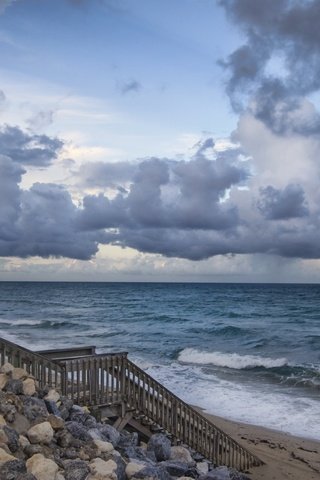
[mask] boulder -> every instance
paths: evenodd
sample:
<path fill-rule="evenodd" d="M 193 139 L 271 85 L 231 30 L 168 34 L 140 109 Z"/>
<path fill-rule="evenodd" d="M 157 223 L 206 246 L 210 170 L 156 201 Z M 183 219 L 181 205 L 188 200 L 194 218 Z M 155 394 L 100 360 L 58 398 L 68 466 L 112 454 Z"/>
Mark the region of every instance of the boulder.
<path fill-rule="evenodd" d="M 26 395 L 32 396 L 33 395 L 36 393 L 36 389 L 35 380 L 31 378 L 26 378 L 28 379 L 23 380 L 22 384 L 23 384 L 22 390 L 23 388 L 23 394 Z"/>
<path fill-rule="evenodd" d="M 120 432 L 110 425 L 106 424 L 97 424 L 97 427 L 102 436 L 102 439 L 106 441 L 111 442 L 114 447 L 118 445 L 120 438 Z"/>
<path fill-rule="evenodd" d="M 199 475 L 205 475 L 207 474 L 209 470 L 209 466 L 207 462 L 205 461 L 201 461 L 203 462 L 197 462 L 196 467 L 196 469 Z"/>
<path fill-rule="evenodd" d="M 54 432 L 49 422 L 47 421 L 46 421 L 39 424 L 35 425 L 28 430 L 27 435 L 31 443 L 49 444 L 53 438 L 54 434 Z"/>
<path fill-rule="evenodd" d="M 56 404 L 60 399 L 60 395 L 56 390 L 52 389 L 50 389 L 46 396 L 45 395 L 44 400 L 50 401 L 54 401 Z"/>
<path fill-rule="evenodd" d="M 100 453 L 108 453 L 113 451 L 114 449 L 112 443 L 103 441 L 98 439 L 94 439 L 96 440 L 93 440 L 94 445 L 95 445 Z"/>
<path fill-rule="evenodd" d="M 84 442 L 89 442 L 92 438 L 87 431 L 87 430 L 83 425 L 76 422 L 70 421 L 69 421 L 65 423 L 65 425 L 70 434 L 75 438 L 80 440 Z"/>
<path fill-rule="evenodd" d="M 0 465 L 1 465 L 6 462 L 14 460 L 16 460 L 16 458 L 12 455 L 8 453 L 2 448 L 0 448 Z"/>
<path fill-rule="evenodd" d="M 3 426 L 5 427 L 2 427 L 8 439 L 8 441 L 6 442 L 11 452 L 14 453 L 18 451 L 20 445 L 19 444 L 19 436 L 17 432 L 14 429 L 7 426 Z"/>
<path fill-rule="evenodd" d="M 187 463 L 180 462 L 176 461 L 169 460 L 161 462 L 161 466 L 165 468 L 169 475 L 176 477 L 187 475 L 188 477 L 187 472 L 189 471 L 189 467 Z"/>
<path fill-rule="evenodd" d="M 11 480 L 16 480 L 21 475 L 21 478 L 25 478 L 22 475 L 27 473 L 25 461 L 16 459 L 7 462 L 3 464 L 0 468 L 0 479 Z"/>
<path fill-rule="evenodd" d="M 162 434 L 155 434 L 153 435 L 152 435 L 149 441 L 147 446 L 147 450 L 150 451 L 154 452 L 155 457 L 157 461 L 164 461 L 169 459 L 170 458 L 171 448 L 171 442 L 166 436 Z"/>
<path fill-rule="evenodd" d="M 28 378 L 29 376 L 28 372 L 25 369 L 21 368 L 14 368 L 11 373 L 12 379 L 17 380 L 24 380 Z"/>
<path fill-rule="evenodd" d="M 140 461 L 130 461 L 127 465 L 125 469 L 125 471 L 126 475 L 129 480 L 133 477 L 139 472 L 145 468 L 148 465 Z"/>
<path fill-rule="evenodd" d="M 48 415 L 48 413 L 45 402 L 41 399 L 35 397 L 25 396 L 23 399 L 23 412 L 27 419 L 31 422 L 45 420 Z"/>
<path fill-rule="evenodd" d="M 10 374 L 14 370 L 14 366 L 13 365 L 9 363 L 5 363 L 0 369 L 0 373 L 6 374 Z"/>
<path fill-rule="evenodd" d="M 0 390 L 3 390 L 6 385 L 8 381 L 8 376 L 6 374 L 2 373 L 0 375 Z"/>
<path fill-rule="evenodd" d="M 28 439 L 23 435 L 20 435 L 19 438 L 19 443 L 21 448 L 23 449 L 27 446 L 31 444 L 30 443 Z"/>
<path fill-rule="evenodd" d="M 6 425 L 7 424 L 3 416 L 4 415 L 0 415 L 0 427 Z"/>
<path fill-rule="evenodd" d="M 62 417 L 61 413 L 55 401 L 49 400 L 44 400 L 45 402 L 46 407 L 49 414 L 52 414 L 59 417 Z"/>
<path fill-rule="evenodd" d="M 4 388 L 5 391 L 8 392 L 18 395 L 23 394 L 23 383 L 21 380 L 17 379 L 18 380 L 10 379 L 9 379 Z"/>
<path fill-rule="evenodd" d="M 111 460 L 105 461 L 99 458 L 95 458 L 95 459 L 91 461 L 89 465 L 90 473 L 87 480 L 118 480 L 116 471 L 117 469 L 117 465 L 115 461 Z"/>
<path fill-rule="evenodd" d="M 27 472 L 31 473 L 35 476 L 37 480 L 56 480 L 56 475 L 59 469 L 58 465 L 52 460 L 46 458 L 41 454 L 36 454 L 27 460 L 26 464 L 27 468 Z"/>
<path fill-rule="evenodd" d="M 200 476 L 201 480 L 231 480 L 230 473 L 229 469 L 227 467 L 223 466 L 222 467 L 218 467 L 213 469 L 206 475 L 204 476 Z"/>
<path fill-rule="evenodd" d="M 48 421 L 53 429 L 54 430 L 60 430 L 64 428 L 64 422 L 62 418 L 52 414 L 49 414 L 48 418 L 47 416 L 47 421 Z"/>
<path fill-rule="evenodd" d="M 172 446 L 170 452 L 170 460 L 174 460 L 173 461 L 186 463 L 190 466 L 194 466 L 195 462 L 192 457 L 189 450 L 186 448 L 182 446 Z"/>
<path fill-rule="evenodd" d="M 90 470 L 86 462 L 81 460 L 71 460 L 67 462 L 66 461 L 64 475 L 65 476 L 65 480 L 86 480 L 87 477 L 90 472 Z"/>

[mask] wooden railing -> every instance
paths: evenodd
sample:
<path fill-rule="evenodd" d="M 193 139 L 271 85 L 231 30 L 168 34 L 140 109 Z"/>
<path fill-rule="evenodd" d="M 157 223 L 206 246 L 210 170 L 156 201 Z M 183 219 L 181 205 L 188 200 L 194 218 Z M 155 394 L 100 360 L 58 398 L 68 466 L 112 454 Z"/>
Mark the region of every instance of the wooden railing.
<path fill-rule="evenodd" d="M 124 403 L 124 411 L 132 411 L 166 430 L 174 439 L 187 445 L 200 453 L 216 465 L 226 465 L 244 471 L 251 467 L 260 465 L 261 461 L 254 455 L 235 441 L 189 405 L 176 396 L 148 374 L 128 359 L 126 353 L 98 355 L 86 358 L 67 360 L 61 363 L 66 373 L 64 388 L 64 393 L 81 405 L 105 405 L 119 403 Z"/>
<path fill-rule="evenodd" d="M 52 362 L 46 358 L 23 347 L 17 345 L 5 339 L 0 338 L 0 358 L 1 366 L 7 362 L 11 363 L 15 367 L 24 368 L 29 374 L 33 375 L 38 382 L 40 389 L 46 386 L 50 386 L 53 388 L 61 389 L 65 376 L 62 368 L 56 363 Z"/>
<path fill-rule="evenodd" d="M 200 453 L 215 465 L 225 465 L 242 471 L 263 464 L 257 457 L 239 444 L 212 423 L 205 417 L 175 395 L 144 371 L 128 359 L 126 353 L 81 356 L 80 358 L 70 358 L 69 350 L 66 358 L 62 358 L 62 351 L 59 351 L 58 359 L 53 361 L 38 353 L 32 352 L 7 340 L 0 338 L 0 361 L 1 365 L 7 362 L 26 370 L 36 378 L 41 388 L 47 385 L 59 390 L 79 405 L 96 406 L 121 405 L 122 417 L 129 411 L 159 426 L 172 436 L 174 440 L 187 445 Z M 87 354 L 86 349 L 81 349 L 82 353 Z M 50 351 L 53 359 L 54 354 Z"/>

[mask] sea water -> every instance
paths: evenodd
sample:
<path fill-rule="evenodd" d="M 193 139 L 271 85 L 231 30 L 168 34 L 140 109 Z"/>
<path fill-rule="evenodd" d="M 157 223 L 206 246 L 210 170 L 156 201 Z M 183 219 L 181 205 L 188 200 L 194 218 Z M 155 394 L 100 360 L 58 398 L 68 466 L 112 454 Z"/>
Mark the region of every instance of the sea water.
<path fill-rule="evenodd" d="M 61 348 L 82 345 L 95 345 L 100 353 L 107 352 L 128 351 L 129 357 L 184 400 L 204 408 L 211 413 L 235 420 L 264 426 L 310 438 L 320 439 L 320 285 L 237 284 L 109 283 L 58 283 L 2 282 L 0 286 L 0 336 L 32 349 Z"/>

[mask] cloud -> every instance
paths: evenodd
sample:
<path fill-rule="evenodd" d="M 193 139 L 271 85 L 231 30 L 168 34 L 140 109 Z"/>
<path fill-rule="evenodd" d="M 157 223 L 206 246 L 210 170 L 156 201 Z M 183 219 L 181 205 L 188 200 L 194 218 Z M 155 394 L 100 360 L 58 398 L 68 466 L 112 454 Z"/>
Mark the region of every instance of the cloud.
<path fill-rule="evenodd" d="M 14 161 L 23 165 L 44 166 L 50 165 L 57 157 L 59 152 L 63 146 L 63 142 L 57 138 L 52 138 L 45 135 L 36 135 L 27 133 L 18 127 L 6 125 L 1 127 L 0 128 L 0 154 L 9 157 Z"/>
<path fill-rule="evenodd" d="M 307 96 L 319 90 L 320 86 L 320 60 L 319 56 L 320 36 L 318 25 L 320 21 L 320 5 L 318 0 L 308 0 L 301 2 L 286 0 L 271 0 L 267 2 L 257 2 L 253 0 L 220 0 L 228 15 L 244 32 L 247 40 L 245 44 L 236 49 L 228 58 L 220 62 L 229 72 L 227 90 L 233 107 L 238 113 L 248 108 L 274 132 L 281 135 L 295 133 L 303 135 L 320 135 L 320 114 L 314 110 L 305 125 L 306 118 L 299 118 Z"/>
<path fill-rule="evenodd" d="M 142 87 L 142 84 L 136 80 L 133 79 L 122 83 L 119 85 L 120 93 L 121 91 L 122 95 L 125 95 L 132 92 L 137 92 L 141 91 Z"/>
<path fill-rule="evenodd" d="M 52 110 L 43 110 L 38 112 L 31 117 L 26 121 L 29 126 L 33 131 L 37 131 L 42 129 L 52 124 L 53 122 L 54 111 Z"/>
<path fill-rule="evenodd" d="M 258 203 L 258 208 L 267 219 L 272 220 L 286 220 L 292 218 L 304 217 L 308 215 L 308 209 L 306 204 L 304 191 L 300 185 L 295 185 L 289 184 L 282 191 L 271 186 L 266 187 L 261 189 L 261 198 Z"/>

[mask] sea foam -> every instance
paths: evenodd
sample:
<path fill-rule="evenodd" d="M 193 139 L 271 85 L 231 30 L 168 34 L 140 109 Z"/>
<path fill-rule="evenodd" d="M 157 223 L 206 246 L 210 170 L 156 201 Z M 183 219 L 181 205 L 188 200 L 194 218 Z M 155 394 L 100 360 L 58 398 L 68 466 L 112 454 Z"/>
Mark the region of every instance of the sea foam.
<path fill-rule="evenodd" d="M 240 355 L 236 353 L 209 352 L 201 351 L 191 348 L 186 348 L 180 352 L 178 359 L 180 362 L 200 365 L 213 365 L 219 367 L 225 367 L 235 369 L 246 369 L 258 367 L 271 368 L 280 367 L 287 364 L 287 358 L 279 358 L 273 359 L 268 357 L 264 357 L 252 355 Z"/>

